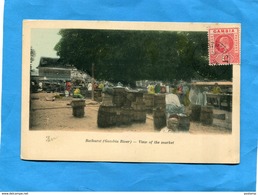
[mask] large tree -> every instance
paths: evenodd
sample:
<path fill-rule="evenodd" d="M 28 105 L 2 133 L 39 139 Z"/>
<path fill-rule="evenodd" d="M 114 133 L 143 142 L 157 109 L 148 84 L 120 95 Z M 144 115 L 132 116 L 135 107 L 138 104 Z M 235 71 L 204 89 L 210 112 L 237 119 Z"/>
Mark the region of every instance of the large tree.
<path fill-rule="evenodd" d="M 33 61 L 34 61 L 36 54 L 35 50 L 31 47 L 30 50 L 30 64 L 31 66 Z"/>
<path fill-rule="evenodd" d="M 36 54 L 35 49 L 34 50 L 31 46 L 30 49 L 30 71 L 32 72 L 33 71 L 32 68 L 32 64 L 35 58 Z"/>
<path fill-rule="evenodd" d="M 120 81 L 126 83 L 133 83 L 137 80 L 147 79 L 152 80 L 172 81 L 174 79 L 184 79 L 184 80 L 209 78 L 207 79 L 221 79 L 228 80 L 232 78 L 232 66 L 208 66 L 208 54 L 207 49 L 208 45 L 207 32 L 181 32 L 159 31 L 144 31 L 100 30 L 61 29 L 59 33 L 62 37 L 55 47 L 57 54 L 66 63 L 72 64 L 79 69 L 87 72 L 91 75 L 91 69 L 93 62 L 95 66 L 94 74 L 97 79 L 104 79 L 116 82 Z"/>

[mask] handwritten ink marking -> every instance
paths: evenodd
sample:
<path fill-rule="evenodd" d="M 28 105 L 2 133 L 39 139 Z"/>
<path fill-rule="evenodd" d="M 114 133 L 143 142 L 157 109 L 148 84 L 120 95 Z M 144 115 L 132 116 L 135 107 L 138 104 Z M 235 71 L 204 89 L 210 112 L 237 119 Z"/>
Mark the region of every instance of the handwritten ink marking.
<path fill-rule="evenodd" d="M 51 142 L 57 139 L 57 137 L 46 136 L 46 142 Z"/>

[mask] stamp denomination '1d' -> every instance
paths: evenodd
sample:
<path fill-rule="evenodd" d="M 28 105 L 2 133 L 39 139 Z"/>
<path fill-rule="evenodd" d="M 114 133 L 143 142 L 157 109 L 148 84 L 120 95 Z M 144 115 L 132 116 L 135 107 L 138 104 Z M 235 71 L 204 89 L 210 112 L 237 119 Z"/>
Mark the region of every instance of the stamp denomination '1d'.
<path fill-rule="evenodd" d="M 237 65 L 235 64 L 240 64 L 240 33 L 239 28 L 210 28 L 208 31 L 209 54 L 209 64 L 212 65 L 228 65 L 232 64 Z"/>

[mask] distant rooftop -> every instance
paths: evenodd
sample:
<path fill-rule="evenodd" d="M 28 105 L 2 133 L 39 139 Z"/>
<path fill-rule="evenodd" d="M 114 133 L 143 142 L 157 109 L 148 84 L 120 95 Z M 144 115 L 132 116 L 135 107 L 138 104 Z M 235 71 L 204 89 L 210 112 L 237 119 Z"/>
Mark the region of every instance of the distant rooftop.
<path fill-rule="evenodd" d="M 59 58 L 42 57 L 41 57 L 40 60 L 38 67 L 56 67 L 65 68 L 69 68 L 73 67 L 73 65 L 67 64 L 66 64 Z"/>

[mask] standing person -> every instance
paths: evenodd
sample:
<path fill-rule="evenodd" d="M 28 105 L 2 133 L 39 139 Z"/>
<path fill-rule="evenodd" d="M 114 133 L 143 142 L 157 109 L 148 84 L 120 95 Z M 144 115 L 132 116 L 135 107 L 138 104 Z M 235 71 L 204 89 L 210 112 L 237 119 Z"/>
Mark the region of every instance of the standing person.
<path fill-rule="evenodd" d="M 156 93 L 160 93 L 161 88 L 160 83 L 158 83 L 156 84 L 154 90 L 155 88 L 155 93 L 158 94 Z"/>
<path fill-rule="evenodd" d="M 215 83 L 215 84 L 212 90 L 212 93 L 218 95 L 222 93 L 222 91 L 218 84 L 219 83 Z M 214 103 L 215 101 L 216 103 L 217 104 L 215 105 L 220 106 L 220 99 L 218 96 L 217 98 L 213 98 L 212 103 L 213 105 Z"/>
<path fill-rule="evenodd" d="M 206 93 L 206 91 L 207 93 L 206 88 L 200 87 L 198 87 L 197 99 L 196 100 L 196 105 L 206 106 L 207 104 L 207 100 Z"/>
<path fill-rule="evenodd" d="M 181 104 L 183 104 L 184 97 L 183 92 L 183 83 L 182 85 L 183 81 L 180 81 L 180 83 L 177 87 L 177 94 L 179 98 Z"/>
<path fill-rule="evenodd" d="M 155 94 L 155 88 L 153 84 L 149 84 L 147 88 L 148 94 Z"/>
<path fill-rule="evenodd" d="M 100 82 L 98 86 L 99 89 L 103 90 L 104 87 L 104 83 L 102 82 Z"/>
<path fill-rule="evenodd" d="M 189 94 L 189 99 L 192 105 L 193 103 L 195 105 L 197 101 L 197 98 L 199 91 L 198 87 L 194 84 L 192 84 L 191 87 Z"/>
<path fill-rule="evenodd" d="M 85 98 L 83 97 L 85 96 L 81 95 L 79 87 L 76 87 L 74 91 L 73 97 L 76 98 Z"/>
<path fill-rule="evenodd" d="M 90 93 L 92 90 L 92 83 L 88 83 L 87 88 Z"/>
<path fill-rule="evenodd" d="M 87 86 L 88 91 L 87 96 L 87 97 L 91 97 L 92 91 L 92 83 L 90 81 Z"/>
<path fill-rule="evenodd" d="M 95 91 L 97 88 L 98 90 L 98 84 L 99 83 L 95 82 L 93 87 Z"/>
<path fill-rule="evenodd" d="M 185 82 L 183 82 L 182 92 L 183 94 L 183 98 L 182 96 L 184 106 L 188 106 L 190 103 L 189 96 L 189 92 L 190 90 L 187 83 Z"/>
<path fill-rule="evenodd" d="M 72 86 L 71 82 L 69 81 L 67 81 L 66 84 L 66 90 L 70 96 L 70 94 Z"/>
<path fill-rule="evenodd" d="M 222 91 L 218 84 L 219 83 L 215 83 L 214 88 L 213 86 L 212 93 L 214 94 L 218 94 L 222 93 Z"/>
<path fill-rule="evenodd" d="M 39 84 L 38 84 L 40 89 L 42 90 L 43 89 L 43 85 L 41 81 L 40 80 Z"/>

